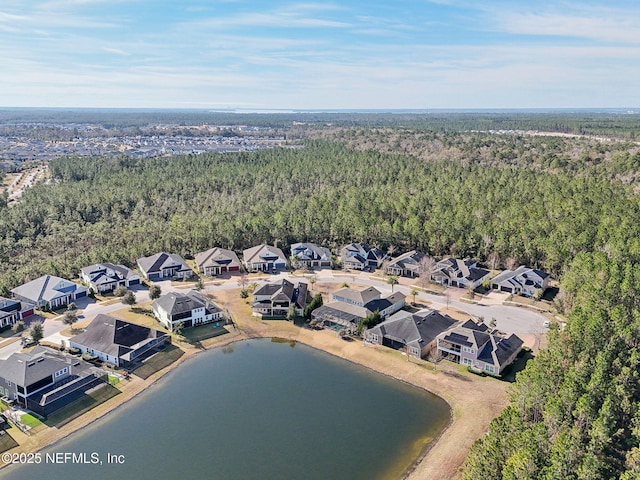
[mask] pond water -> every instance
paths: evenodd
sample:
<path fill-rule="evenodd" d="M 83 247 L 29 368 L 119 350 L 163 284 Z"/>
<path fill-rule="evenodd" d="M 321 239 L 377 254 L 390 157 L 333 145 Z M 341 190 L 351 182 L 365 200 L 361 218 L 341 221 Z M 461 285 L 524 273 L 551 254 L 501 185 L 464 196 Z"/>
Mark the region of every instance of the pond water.
<path fill-rule="evenodd" d="M 133 400 L 62 442 L 43 450 L 40 464 L 8 468 L 0 471 L 1 479 L 49 478 L 62 479 L 254 479 L 359 479 L 398 478 L 420 453 L 448 424 L 450 417 L 448 405 L 437 396 L 304 345 L 260 339 L 237 343 L 230 346 L 201 353 L 178 367 Z"/>

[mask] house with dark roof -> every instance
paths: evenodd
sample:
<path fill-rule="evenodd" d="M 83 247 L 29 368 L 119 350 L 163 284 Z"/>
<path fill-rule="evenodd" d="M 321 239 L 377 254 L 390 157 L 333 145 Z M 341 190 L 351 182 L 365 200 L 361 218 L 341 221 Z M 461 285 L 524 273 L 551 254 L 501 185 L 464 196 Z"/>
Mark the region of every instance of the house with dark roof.
<path fill-rule="evenodd" d="M 281 249 L 277 247 L 265 244 L 262 244 L 243 251 L 243 262 L 245 267 L 248 272 L 271 272 L 286 270 L 287 261 L 285 256 Z"/>
<path fill-rule="evenodd" d="M 236 272 L 240 270 L 240 262 L 235 252 L 217 247 L 215 247 L 208 250 L 195 254 L 195 262 L 199 273 L 208 276 L 215 276 L 230 272 Z"/>
<path fill-rule="evenodd" d="M 505 270 L 491 280 L 491 288 L 503 292 L 522 295 L 531 297 L 535 296 L 537 289 L 543 292 L 548 288 L 550 278 L 549 274 L 543 271 L 531 268 L 523 265 L 514 270 Z"/>
<path fill-rule="evenodd" d="M 10 327 L 17 322 L 25 320 L 26 318 L 35 314 L 35 305 L 17 300 L 9 299 L 4 297 L 0 297 L 0 330 Z"/>
<path fill-rule="evenodd" d="M 359 270 L 376 269 L 380 268 L 387 255 L 381 250 L 377 248 L 373 248 L 364 243 L 352 243 L 342 247 L 340 250 L 340 256 L 344 268 Z"/>
<path fill-rule="evenodd" d="M 463 260 L 447 257 L 436 263 L 432 269 L 430 276 L 432 281 L 445 286 L 451 286 L 463 288 L 470 288 L 474 289 L 480 286 L 485 280 L 489 278 L 490 272 L 484 269 L 478 268 L 475 260 L 468 259 Z"/>
<path fill-rule="evenodd" d="M 296 243 L 291 245 L 291 264 L 296 268 L 331 267 L 332 263 L 330 250 L 325 247 L 321 247 L 313 243 L 307 243 Z"/>
<path fill-rule="evenodd" d="M 54 309 L 65 306 L 73 302 L 79 298 L 86 297 L 88 291 L 86 287 L 53 275 L 45 275 L 30 282 L 24 284 L 11 290 L 14 297 L 24 302 L 32 304 L 39 308 L 48 306 L 49 308 Z"/>
<path fill-rule="evenodd" d="M 302 282 L 293 283 L 285 279 L 276 283 L 267 283 L 257 288 L 253 293 L 252 311 L 254 316 L 261 316 L 281 318 L 286 318 L 290 307 L 293 305 L 297 316 L 302 316 L 307 303 L 307 284 Z"/>
<path fill-rule="evenodd" d="M 15 402 L 20 406 L 31 410 L 41 415 L 45 416 L 82 396 L 85 391 L 96 386 L 104 381 L 104 372 L 79 359 L 43 346 L 37 346 L 28 353 L 14 353 L 5 360 L 0 360 L 0 397 L 6 400 Z"/>
<path fill-rule="evenodd" d="M 331 302 L 316 309 L 312 313 L 312 319 L 324 326 L 335 329 L 345 329 L 349 332 L 355 332 L 360 321 L 377 311 L 382 318 L 386 318 L 404 307 L 406 298 L 404 294 L 397 292 L 382 297 L 381 292 L 374 287 L 368 287 L 361 290 L 357 290 L 346 287 L 338 290 L 333 293 Z"/>
<path fill-rule="evenodd" d="M 206 297 L 195 290 L 192 290 L 186 293 L 172 292 L 162 296 L 155 301 L 151 306 L 155 316 L 168 330 L 173 331 L 176 325 L 181 322 L 184 328 L 187 328 L 208 323 L 214 322 L 218 324 L 224 323 L 224 317 L 222 309 Z"/>
<path fill-rule="evenodd" d="M 96 292 L 101 293 L 106 293 L 112 291 L 119 286 L 123 286 L 128 287 L 141 284 L 141 280 L 139 275 L 124 265 L 117 265 L 110 263 L 101 263 L 82 268 L 80 276 L 83 282 Z"/>
<path fill-rule="evenodd" d="M 389 262 L 386 267 L 386 274 L 408 277 L 418 277 L 420 273 L 420 261 L 424 258 L 424 254 L 415 250 L 403 254 Z"/>
<path fill-rule="evenodd" d="M 459 322 L 434 310 L 426 310 L 415 313 L 400 310 L 376 326 L 364 332 L 365 341 L 403 351 L 408 355 L 418 358 L 425 358 L 435 348 L 437 336 Z"/>
<path fill-rule="evenodd" d="M 146 279 L 150 281 L 157 281 L 174 278 L 178 279 L 185 278 L 190 278 L 194 273 L 191 269 L 179 255 L 163 252 L 147 257 L 143 257 L 137 260 L 138 267 Z"/>
<path fill-rule="evenodd" d="M 469 319 L 463 324 L 441 334 L 437 338 L 437 350 L 443 357 L 471 368 L 475 370 L 497 375 L 501 374 L 505 367 L 513 362 L 522 348 L 524 342 L 515 334 L 507 335 L 495 330 L 491 330 L 483 323 L 477 323 Z"/>
<path fill-rule="evenodd" d="M 103 314 L 98 314 L 90 324 L 86 327 L 84 332 L 69 339 L 68 343 L 71 348 L 77 348 L 83 353 L 87 352 L 98 357 L 102 361 L 121 367 L 128 367 L 140 360 L 148 353 L 171 342 L 170 336 L 166 333 Z"/>

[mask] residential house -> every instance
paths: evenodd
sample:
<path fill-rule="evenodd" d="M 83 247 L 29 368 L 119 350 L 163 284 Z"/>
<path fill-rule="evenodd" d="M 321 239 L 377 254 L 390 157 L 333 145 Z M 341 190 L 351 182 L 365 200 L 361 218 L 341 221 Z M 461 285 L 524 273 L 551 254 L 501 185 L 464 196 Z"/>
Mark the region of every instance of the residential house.
<path fill-rule="evenodd" d="M 87 295 L 88 291 L 86 287 L 53 275 L 45 275 L 32 281 L 15 288 L 11 290 L 14 297 L 24 302 L 32 304 L 39 308 L 47 307 L 54 309 L 65 306 Z"/>
<path fill-rule="evenodd" d="M 24 320 L 28 317 L 35 314 L 35 306 L 31 304 L 2 297 L 0 297 L 0 330 L 10 327 L 17 322 Z"/>
<path fill-rule="evenodd" d="M 28 353 L 14 353 L 5 360 L 0 360 L 0 397 L 45 416 L 77 399 L 87 390 L 103 382 L 104 372 L 79 359 L 43 346 L 37 346 Z"/>
<path fill-rule="evenodd" d="M 360 321 L 377 311 L 382 318 L 386 318 L 401 309 L 405 304 L 405 295 L 399 292 L 391 293 L 383 298 L 380 291 L 373 287 L 357 290 L 346 287 L 340 289 L 333 293 L 331 302 L 318 308 L 312 312 L 312 319 L 327 327 L 337 329 L 343 328 L 350 332 L 356 331 Z"/>
<path fill-rule="evenodd" d="M 179 255 L 162 252 L 148 257 L 143 257 L 137 260 L 137 264 L 145 278 L 150 281 L 157 281 L 174 278 L 178 279 L 183 278 L 190 278 L 194 272 L 188 267 L 184 261 Z"/>
<path fill-rule="evenodd" d="M 168 330 L 173 331 L 176 325 L 181 322 L 184 328 L 187 328 L 203 324 L 215 322 L 219 327 L 219 324 L 224 323 L 224 317 L 222 309 L 206 297 L 195 290 L 184 293 L 172 292 L 162 296 L 155 301 L 151 307 L 156 317 Z"/>
<path fill-rule="evenodd" d="M 195 255 L 195 260 L 198 271 L 203 275 L 214 276 L 220 275 L 224 273 L 235 272 L 240 270 L 240 262 L 235 252 L 217 247 L 215 247 Z"/>
<path fill-rule="evenodd" d="M 170 343 L 170 336 L 163 332 L 103 314 L 98 314 L 90 324 L 86 327 L 84 332 L 70 338 L 68 342 L 70 347 L 79 349 L 83 353 L 88 352 L 88 354 L 97 356 L 102 361 L 121 367 L 129 367 L 135 362 L 140 360 L 154 349 L 158 348 Z"/>
<path fill-rule="evenodd" d="M 517 335 L 513 334 L 508 336 L 495 330 L 491 331 L 484 323 L 477 323 L 469 319 L 463 324 L 439 335 L 437 339 L 437 350 L 444 357 L 478 371 L 482 371 L 496 375 L 501 374 L 505 367 L 513 362 L 522 348 L 523 342 Z"/>
<path fill-rule="evenodd" d="M 362 243 L 352 243 L 342 247 L 340 250 L 340 256 L 344 268 L 359 270 L 373 270 L 381 267 L 382 263 L 387 256 L 383 251 L 377 248 L 373 248 L 366 244 Z"/>
<path fill-rule="evenodd" d="M 522 295 L 532 297 L 536 295 L 536 290 L 543 292 L 548 288 L 550 277 L 548 273 L 522 265 L 515 270 L 505 270 L 491 280 L 491 288 L 503 292 Z"/>
<path fill-rule="evenodd" d="M 290 306 L 293 305 L 297 316 L 302 316 L 307 303 L 307 284 L 302 282 L 293 283 L 285 279 L 276 283 L 268 283 L 257 288 L 253 293 L 254 301 L 252 305 L 253 315 L 257 316 L 278 317 L 285 318 L 289 311 Z"/>
<path fill-rule="evenodd" d="M 425 358 L 435 348 L 437 336 L 459 322 L 434 310 L 424 310 L 416 313 L 412 313 L 405 311 L 399 311 L 388 318 L 383 322 L 372 328 L 365 331 L 364 337 L 367 342 L 382 345 L 402 351 L 415 358 Z"/>
<path fill-rule="evenodd" d="M 431 280 L 445 286 L 451 286 L 463 288 L 470 288 L 474 289 L 480 286 L 483 282 L 489 278 L 490 272 L 484 269 L 478 268 L 475 260 L 468 259 L 462 260 L 449 257 L 443 259 L 435 264 L 431 272 Z"/>
<path fill-rule="evenodd" d="M 117 265 L 110 263 L 101 263 L 82 268 L 80 277 L 85 284 L 96 293 L 105 293 L 110 292 L 119 286 L 123 286 L 128 287 L 141 284 L 141 280 L 139 275 L 124 265 Z"/>
<path fill-rule="evenodd" d="M 418 277 L 420 274 L 420 263 L 425 256 L 423 253 L 413 250 L 403 254 L 387 263 L 386 274 L 408 277 Z"/>
<path fill-rule="evenodd" d="M 321 247 L 313 243 L 296 243 L 291 245 L 291 249 L 292 265 L 296 268 L 330 267 L 332 266 L 331 253 L 329 249 L 325 247 Z"/>
<path fill-rule="evenodd" d="M 287 264 L 286 258 L 281 249 L 267 244 L 263 244 L 244 250 L 243 257 L 245 267 L 248 272 L 266 272 L 281 271 L 285 269 Z"/>

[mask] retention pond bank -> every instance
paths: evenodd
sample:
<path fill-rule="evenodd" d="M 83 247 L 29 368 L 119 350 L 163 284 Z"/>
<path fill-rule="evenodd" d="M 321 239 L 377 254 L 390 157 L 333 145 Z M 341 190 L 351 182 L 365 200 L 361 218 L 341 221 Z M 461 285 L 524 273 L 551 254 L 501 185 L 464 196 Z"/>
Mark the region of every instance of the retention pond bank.
<path fill-rule="evenodd" d="M 65 440 L 43 450 L 39 463 L 4 469 L 0 472 L 1 479 L 48 478 L 117 478 L 121 479 L 154 478 L 278 479 L 282 478 L 353 479 L 399 478 L 450 422 L 450 410 L 446 402 L 435 395 L 304 345 L 260 339 L 237 343 L 201 353 L 173 370 L 150 388 L 122 407 Z"/>

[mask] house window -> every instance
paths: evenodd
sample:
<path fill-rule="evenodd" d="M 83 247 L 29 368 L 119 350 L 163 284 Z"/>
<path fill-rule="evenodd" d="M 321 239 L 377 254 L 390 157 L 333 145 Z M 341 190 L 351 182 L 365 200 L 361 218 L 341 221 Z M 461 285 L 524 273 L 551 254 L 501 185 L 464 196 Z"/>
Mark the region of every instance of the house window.
<path fill-rule="evenodd" d="M 7 380 L 7 386 L 11 387 L 12 386 L 12 382 Z"/>
<path fill-rule="evenodd" d="M 473 363 L 471 359 L 467 358 L 463 358 L 462 361 L 463 365 L 471 366 Z"/>
<path fill-rule="evenodd" d="M 485 365 L 484 369 L 489 373 L 495 373 L 495 369 L 494 366 L 490 365 Z"/>
<path fill-rule="evenodd" d="M 419 355 L 419 349 L 415 347 L 412 347 L 411 349 L 411 353 L 414 355 Z"/>
<path fill-rule="evenodd" d="M 376 334 L 372 334 L 371 337 L 372 342 L 376 342 L 377 344 L 378 340 L 378 335 Z"/>

